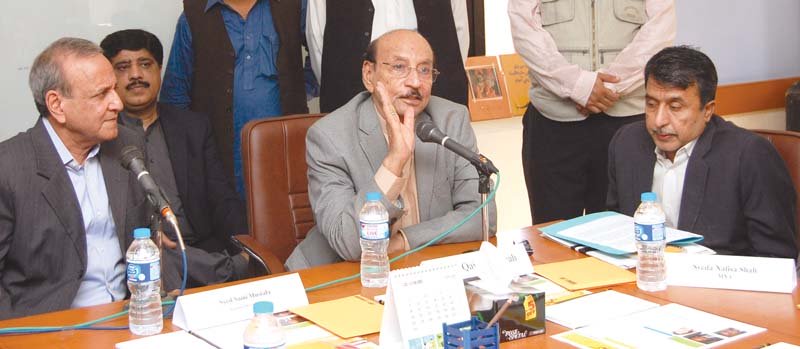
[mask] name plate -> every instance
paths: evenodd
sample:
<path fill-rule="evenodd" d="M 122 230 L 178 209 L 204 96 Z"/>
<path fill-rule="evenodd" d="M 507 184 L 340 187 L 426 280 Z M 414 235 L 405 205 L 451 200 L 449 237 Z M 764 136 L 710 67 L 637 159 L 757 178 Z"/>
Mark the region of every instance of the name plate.
<path fill-rule="evenodd" d="M 797 277 L 794 260 L 785 258 L 749 257 L 742 256 L 685 254 L 667 253 L 665 255 L 667 274 L 667 284 L 673 286 L 682 286 L 756 291 L 786 293 L 792 293 L 797 284 Z"/>
<path fill-rule="evenodd" d="M 279 312 L 309 304 L 302 281 L 297 273 L 266 279 L 178 297 L 172 323 L 183 329 L 191 331 L 227 324 L 252 318 L 253 314 L 252 307 L 255 302 L 262 301 L 269 301 L 273 302 L 275 312 Z"/>
<path fill-rule="evenodd" d="M 459 267 L 453 269 L 457 271 L 457 276 L 464 280 L 469 280 L 476 279 L 483 275 L 490 273 L 488 264 L 485 259 L 483 254 L 479 251 L 464 253 L 450 256 L 442 257 L 423 261 L 419 264 L 422 266 L 441 266 L 456 265 Z"/>
<path fill-rule="evenodd" d="M 479 251 L 439 258 L 421 262 L 421 266 L 457 266 L 457 276 L 473 285 L 495 294 L 508 294 L 512 291 L 507 287 L 515 277 L 534 273 L 530 258 L 525 250 L 524 246 L 520 244 L 497 247 L 488 242 L 482 242 L 481 246 Z"/>

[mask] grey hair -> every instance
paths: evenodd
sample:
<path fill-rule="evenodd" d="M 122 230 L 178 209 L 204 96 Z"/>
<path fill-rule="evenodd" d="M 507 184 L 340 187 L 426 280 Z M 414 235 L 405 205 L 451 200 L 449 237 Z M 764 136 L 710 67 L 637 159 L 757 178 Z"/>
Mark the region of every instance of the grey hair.
<path fill-rule="evenodd" d="M 46 104 L 45 97 L 48 91 L 55 90 L 66 96 L 71 96 L 71 87 L 67 81 L 64 72 L 63 62 L 66 57 L 73 56 L 82 58 L 97 55 L 102 55 L 103 51 L 99 46 L 92 42 L 84 39 L 66 37 L 57 40 L 51 44 L 34 59 L 29 75 L 29 86 L 33 96 L 36 107 L 41 116 L 49 116 L 49 111 Z"/>

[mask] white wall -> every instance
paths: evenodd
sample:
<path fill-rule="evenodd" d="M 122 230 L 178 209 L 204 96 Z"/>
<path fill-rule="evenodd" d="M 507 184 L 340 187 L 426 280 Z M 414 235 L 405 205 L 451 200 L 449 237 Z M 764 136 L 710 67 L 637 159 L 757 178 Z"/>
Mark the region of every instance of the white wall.
<path fill-rule="evenodd" d="M 739 0 L 677 0 L 677 14 L 678 30 L 676 43 L 697 46 L 715 62 L 721 84 L 746 82 L 788 77 L 800 76 L 800 0 L 771 0 L 767 1 Z"/>
<path fill-rule="evenodd" d="M 32 126 L 37 116 L 27 82 L 29 67 L 34 58 L 46 45 L 62 36 L 76 36 L 98 41 L 112 31 L 129 28 L 141 28 L 155 33 L 165 46 L 165 58 L 168 54 L 177 18 L 182 8 L 182 2 L 175 0 L 27 0 L 23 1 L 5 1 L 5 14 L 0 21 L 0 47 L 4 48 L 0 63 L 0 141 Z M 678 43 L 687 43 L 699 46 L 714 59 L 720 73 L 720 83 L 728 83 L 796 76 L 800 75 L 800 1 L 794 0 L 677 0 Z M 506 10 L 507 0 L 485 0 L 487 56 L 514 52 Z"/>
<path fill-rule="evenodd" d="M 30 66 L 36 55 L 52 42 L 61 37 L 70 36 L 88 39 L 99 43 L 108 33 L 123 29 L 138 28 L 147 30 L 155 34 L 161 40 L 165 50 L 165 65 L 168 56 L 178 16 L 182 10 L 182 1 L 173 0 L 25 0 L 21 1 L 3 1 L 4 13 L 0 22 L 0 46 L 4 51 L 0 58 L 0 133 L 1 141 L 33 126 L 38 116 L 27 82 Z"/>
<path fill-rule="evenodd" d="M 777 78 L 800 76 L 800 0 L 676 0 L 677 33 L 676 44 L 688 44 L 699 47 L 702 51 L 709 55 L 716 64 L 721 84 L 755 81 Z M 506 9 L 508 0 L 485 0 L 485 13 L 486 37 L 491 39 L 486 42 L 486 55 L 497 55 L 515 52 L 511 39 L 510 28 Z"/>

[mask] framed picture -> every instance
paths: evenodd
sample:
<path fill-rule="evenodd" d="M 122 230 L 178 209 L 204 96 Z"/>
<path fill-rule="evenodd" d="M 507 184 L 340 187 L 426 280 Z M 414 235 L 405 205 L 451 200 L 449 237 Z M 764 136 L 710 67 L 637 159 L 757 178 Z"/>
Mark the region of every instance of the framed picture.
<path fill-rule="evenodd" d="M 485 66 L 476 66 L 466 69 L 468 77 L 472 99 L 476 101 L 491 99 L 503 98 L 498 79 L 498 75 L 493 65 L 487 65 Z"/>
<path fill-rule="evenodd" d="M 468 57 L 465 69 L 467 74 L 469 85 L 469 108 L 472 120 L 475 121 L 510 117 L 511 113 L 509 103 L 506 84 L 496 56 L 482 56 L 480 57 Z"/>

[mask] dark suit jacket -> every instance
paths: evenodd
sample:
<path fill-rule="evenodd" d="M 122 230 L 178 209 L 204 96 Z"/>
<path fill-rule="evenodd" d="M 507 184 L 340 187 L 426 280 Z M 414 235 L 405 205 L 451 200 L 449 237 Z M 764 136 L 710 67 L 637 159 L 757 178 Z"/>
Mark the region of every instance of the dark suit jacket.
<path fill-rule="evenodd" d="M 32 128 L 0 143 L 0 251 L 0 319 L 28 315 L 69 308 L 76 294 L 87 267 L 86 237 L 78 200 L 69 177 L 41 120 Z M 148 204 L 133 175 L 121 167 L 118 154 L 123 147 L 130 144 L 142 147 L 134 132 L 126 127 L 119 127 L 118 139 L 101 144 L 99 158 L 123 256 L 132 238 L 131 230 L 147 222 Z"/>
<path fill-rule="evenodd" d="M 798 252 L 795 242 L 795 190 L 784 163 L 773 146 L 764 138 L 736 126 L 714 114 L 694 147 L 686 171 L 677 228 L 704 235 L 703 244 L 722 254 L 797 258 Z M 609 208 L 631 216 L 638 206 L 641 192 L 651 191 L 655 161 L 654 144 L 642 121 L 626 125 L 617 132 L 609 147 L 609 188 L 607 203 Z"/>
<path fill-rule="evenodd" d="M 193 231 L 201 238 L 193 246 L 212 252 L 218 252 L 226 247 L 232 234 L 248 234 L 245 205 L 234 188 L 232 178 L 227 176 L 218 157 L 209 119 L 206 115 L 177 108 L 170 105 L 158 103 L 159 118 L 164 134 L 176 182 L 186 216 Z"/>

